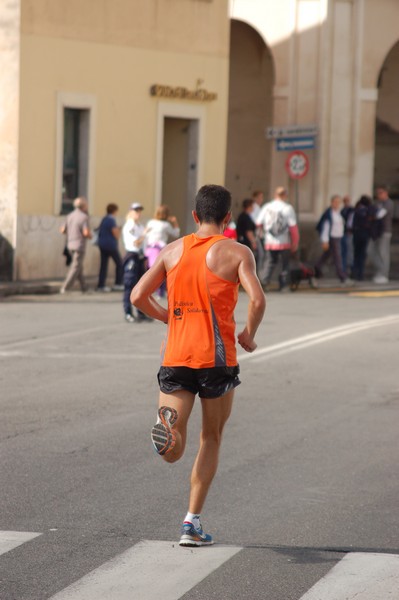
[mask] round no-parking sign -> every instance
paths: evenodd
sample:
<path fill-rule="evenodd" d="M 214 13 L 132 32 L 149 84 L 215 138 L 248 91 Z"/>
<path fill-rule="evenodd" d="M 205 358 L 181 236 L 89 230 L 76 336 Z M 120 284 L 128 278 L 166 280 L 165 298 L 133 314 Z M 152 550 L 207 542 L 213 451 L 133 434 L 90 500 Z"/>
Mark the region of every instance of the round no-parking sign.
<path fill-rule="evenodd" d="M 302 178 L 307 174 L 309 167 L 309 160 L 306 154 L 300 150 L 296 150 L 289 154 L 286 160 L 286 169 L 290 177 L 294 179 L 298 179 Z"/>

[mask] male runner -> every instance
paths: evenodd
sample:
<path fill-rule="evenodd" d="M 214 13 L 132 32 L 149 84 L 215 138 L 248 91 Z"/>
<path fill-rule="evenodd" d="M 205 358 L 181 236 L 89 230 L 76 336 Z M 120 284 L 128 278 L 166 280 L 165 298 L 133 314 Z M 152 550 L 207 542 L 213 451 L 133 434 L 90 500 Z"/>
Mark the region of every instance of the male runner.
<path fill-rule="evenodd" d="M 202 427 L 199 450 L 192 470 L 189 510 L 183 522 L 180 546 L 199 546 L 213 544 L 212 536 L 203 532 L 200 520 L 200 514 L 213 478 L 216 472 L 223 428 L 231 412 L 234 390 L 239 383 L 235 339 L 234 311 L 238 297 L 239 283 L 249 295 L 249 301 L 246 325 L 238 335 L 238 342 L 246 352 L 253 352 L 257 348 L 254 338 L 263 316 L 266 303 L 264 294 L 256 274 L 254 256 L 249 248 L 222 235 L 230 219 L 231 196 L 228 190 L 219 185 L 206 185 L 201 188 L 196 197 L 193 217 L 198 226 L 197 233 L 180 238 L 163 249 L 154 264 L 132 290 L 131 302 L 149 316 L 168 324 L 168 333 L 158 377 L 160 388 L 158 419 L 151 433 L 154 448 L 166 462 L 173 463 L 182 457 L 186 442 L 187 424 L 197 393 L 202 403 Z M 168 309 L 163 308 L 152 296 L 167 277 Z"/>

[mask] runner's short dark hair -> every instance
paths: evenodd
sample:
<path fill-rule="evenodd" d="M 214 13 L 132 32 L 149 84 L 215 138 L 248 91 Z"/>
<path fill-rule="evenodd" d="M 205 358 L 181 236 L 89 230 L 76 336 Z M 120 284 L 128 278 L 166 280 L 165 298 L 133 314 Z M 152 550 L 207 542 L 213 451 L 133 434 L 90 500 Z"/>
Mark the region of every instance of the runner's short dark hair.
<path fill-rule="evenodd" d="M 216 185 L 204 185 L 199 190 L 195 199 L 195 210 L 198 216 L 200 222 L 220 224 L 226 216 L 231 210 L 231 195 L 229 191 L 222 186 Z"/>

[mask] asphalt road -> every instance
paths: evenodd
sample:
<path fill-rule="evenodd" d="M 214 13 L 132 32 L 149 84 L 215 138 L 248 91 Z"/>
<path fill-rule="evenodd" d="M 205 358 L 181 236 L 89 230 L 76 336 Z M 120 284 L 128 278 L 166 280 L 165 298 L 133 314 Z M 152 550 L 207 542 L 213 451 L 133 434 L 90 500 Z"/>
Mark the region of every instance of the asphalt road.
<path fill-rule="evenodd" d="M 233 413 L 225 431 L 220 466 L 203 514 L 204 526 L 220 545 L 240 549 L 182 596 L 186 600 L 233 599 L 298 600 L 349 553 L 399 554 L 398 414 L 399 410 L 398 349 L 399 330 L 398 297 L 385 296 L 374 298 L 347 294 L 269 293 L 266 316 L 258 334 L 258 351 L 240 360 L 242 385 L 238 388 Z M 0 600 L 46 600 L 144 540 L 176 543 L 187 507 L 188 477 L 197 447 L 201 408 L 197 402 L 191 421 L 186 455 L 178 464 L 166 465 L 152 451 L 149 432 L 156 414 L 158 354 L 165 330 L 161 323 L 128 324 L 123 321 L 120 294 L 84 295 L 74 293 L 67 296 L 17 297 L 0 303 L 0 484 L 0 531 L 41 534 L 0 555 Z M 241 294 L 236 318 L 239 329 L 245 321 L 245 296 Z M 106 600 L 123 600 L 117 590 Z M 153 578 L 157 580 L 157 560 L 153 560 Z M 148 600 L 133 593 L 131 599 Z"/>

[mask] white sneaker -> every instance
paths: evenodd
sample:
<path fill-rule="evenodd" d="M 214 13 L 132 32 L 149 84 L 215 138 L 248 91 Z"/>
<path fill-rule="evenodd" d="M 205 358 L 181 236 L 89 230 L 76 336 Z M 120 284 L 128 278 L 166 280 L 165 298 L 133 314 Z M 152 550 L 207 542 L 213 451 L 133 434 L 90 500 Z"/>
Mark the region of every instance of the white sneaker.
<path fill-rule="evenodd" d="M 349 278 L 348 278 L 344 280 L 343 285 L 349 287 L 354 285 L 354 280 L 353 280 Z"/>
<path fill-rule="evenodd" d="M 113 284 L 112 291 L 124 291 L 124 285 L 115 284 L 114 286 Z"/>
<path fill-rule="evenodd" d="M 373 278 L 373 282 L 377 284 L 387 284 L 389 281 L 389 279 L 383 275 L 377 275 Z"/>
<path fill-rule="evenodd" d="M 111 292 L 111 288 L 106 286 L 102 287 L 99 287 L 95 290 L 98 292 L 106 293 Z"/>

